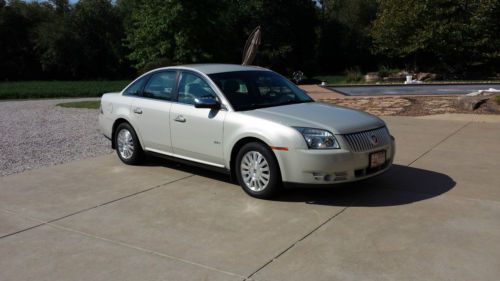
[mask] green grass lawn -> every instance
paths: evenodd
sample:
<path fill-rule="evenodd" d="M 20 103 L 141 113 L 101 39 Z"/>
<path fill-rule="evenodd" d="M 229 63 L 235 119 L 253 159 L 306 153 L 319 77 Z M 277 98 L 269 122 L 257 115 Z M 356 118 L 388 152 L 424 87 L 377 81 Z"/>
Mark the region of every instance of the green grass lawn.
<path fill-rule="evenodd" d="M 70 102 L 57 104 L 57 106 L 68 108 L 79 108 L 94 109 L 98 109 L 100 105 L 100 101 L 81 101 L 77 102 Z"/>
<path fill-rule="evenodd" d="M 312 78 L 322 81 L 326 82 L 328 84 L 347 84 L 347 76 L 345 75 L 318 75 L 320 76 L 315 76 Z"/>
<path fill-rule="evenodd" d="M 9 82 L 0 82 L 0 100 L 11 99 L 22 99 L 45 98 L 80 97 L 100 97 L 103 93 L 110 92 L 120 91 L 131 81 L 125 80 L 121 80 L 119 81 L 31 81 Z"/>

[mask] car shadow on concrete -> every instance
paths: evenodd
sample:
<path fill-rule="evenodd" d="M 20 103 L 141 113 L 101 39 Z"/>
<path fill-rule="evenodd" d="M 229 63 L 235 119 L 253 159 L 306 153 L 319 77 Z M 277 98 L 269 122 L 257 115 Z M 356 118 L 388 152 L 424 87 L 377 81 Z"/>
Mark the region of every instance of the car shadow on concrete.
<path fill-rule="evenodd" d="M 293 202 L 303 202 L 307 204 L 313 204 L 337 206 L 363 206 L 368 207 L 391 206 L 407 204 L 436 197 L 449 191 L 457 184 L 450 176 L 441 173 L 423 169 L 399 165 L 393 165 L 389 171 L 373 178 L 357 182 L 338 184 L 320 188 L 302 187 L 290 189 L 285 189 L 274 201 Z M 174 169 L 220 181 L 225 183 L 232 184 L 237 188 L 241 188 L 236 183 L 232 181 L 229 175 L 212 171 L 205 169 L 154 157 L 148 157 L 143 165 L 158 166 Z"/>
<path fill-rule="evenodd" d="M 356 206 L 369 207 L 392 206 L 408 204 L 419 201 L 425 200 L 442 195 L 455 187 L 456 183 L 452 178 L 447 175 L 438 172 L 422 169 L 399 165 L 393 165 L 390 170 L 383 174 L 370 179 L 357 182 L 335 185 L 325 188 L 299 188 L 291 190 L 287 190 L 278 200 L 283 201 L 300 202 L 304 202 L 308 204 L 314 204 L 338 206 Z"/>
<path fill-rule="evenodd" d="M 229 175 L 224 173 L 218 172 L 213 171 L 208 169 L 181 163 L 173 161 L 159 157 L 151 155 L 146 155 L 146 159 L 139 165 L 144 166 L 159 166 L 171 169 L 173 169 L 200 176 L 220 181 L 227 183 L 235 184 L 231 179 Z"/>

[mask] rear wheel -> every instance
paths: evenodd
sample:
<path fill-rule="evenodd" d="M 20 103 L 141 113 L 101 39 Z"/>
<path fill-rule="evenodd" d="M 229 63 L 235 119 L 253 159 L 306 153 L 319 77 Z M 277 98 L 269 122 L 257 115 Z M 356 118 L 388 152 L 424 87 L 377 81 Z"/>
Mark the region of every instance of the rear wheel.
<path fill-rule="evenodd" d="M 121 123 L 117 128 L 115 134 L 115 141 L 117 154 L 121 161 L 125 163 L 130 165 L 137 164 L 142 160 L 143 152 L 137 136 L 133 128 L 127 123 Z"/>
<path fill-rule="evenodd" d="M 237 179 L 245 192 L 254 197 L 261 198 L 271 198 L 277 195 L 282 186 L 280 173 L 278 164 L 271 150 L 263 144 L 255 142 L 251 142 L 243 146 L 237 154 L 235 167 Z"/>

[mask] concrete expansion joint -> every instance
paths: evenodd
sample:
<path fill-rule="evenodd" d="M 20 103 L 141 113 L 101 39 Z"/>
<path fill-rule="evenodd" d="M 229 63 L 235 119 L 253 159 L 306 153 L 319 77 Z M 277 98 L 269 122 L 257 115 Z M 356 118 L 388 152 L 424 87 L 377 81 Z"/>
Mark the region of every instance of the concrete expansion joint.
<path fill-rule="evenodd" d="M 11 210 L 0 209 L 4 211 L 27 219 L 39 222 L 41 223 L 21 230 L 1 236 L 0 235 L 0 239 L 6 238 L 33 229 L 37 228 L 41 226 L 53 223 L 69 217 L 89 211 L 97 208 L 111 204 L 118 201 L 138 195 L 152 190 L 157 189 L 182 180 L 195 176 L 194 174 L 190 174 L 190 175 L 174 180 L 163 183 L 140 191 L 102 203 L 98 205 L 83 209 L 61 217 L 54 219 L 46 221 L 31 217 L 23 215 Z"/>
<path fill-rule="evenodd" d="M 148 254 L 165 258 L 179 262 L 199 267 L 212 271 L 240 278 L 244 278 L 246 277 L 236 273 L 227 271 L 217 268 L 203 264 L 184 259 L 179 257 L 174 256 L 164 253 L 144 248 L 127 243 L 107 238 L 81 231 L 66 227 L 57 224 L 49 223 L 45 223 L 49 226 L 53 228 L 81 235 L 90 238 L 103 241 L 109 243 L 146 253 Z"/>
<path fill-rule="evenodd" d="M 449 139 L 468 126 L 474 122 L 475 121 L 469 121 L 464 125 L 459 128 L 433 146 L 406 166 L 410 167 L 413 163 L 414 163 L 429 153 L 437 147 Z"/>
<path fill-rule="evenodd" d="M 43 226 L 46 226 L 60 230 L 73 233 L 94 239 L 103 241 L 143 252 L 149 254 L 169 259 L 199 267 L 209 270 L 228 275 L 237 277 L 242 279 L 246 279 L 246 277 L 242 275 L 230 272 L 206 265 L 198 263 L 152 250 L 146 249 L 130 244 L 98 236 L 88 233 L 69 228 L 56 224 L 60 220 L 107 205 L 128 198 L 156 189 L 160 188 L 179 181 L 195 176 L 194 174 L 190 174 L 190 175 L 174 180 L 163 183 L 144 190 L 139 191 L 98 205 L 75 212 L 58 218 L 47 221 L 41 220 L 23 215 L 11 210 L 0 209 L 2 211 L 28 219 L 39 222 L 41 223 L 0 237 L 0 239 L 5 238 Z"/>
<path fill-rule="evenodd" d="M 253 280 L 252 277 L 260 271 L 276 260 L 291 249 L 300 242 L 302 241 L 314 233 L 322 227 L 333 220 L 341 214 L 351 206 L 347 206 L 342 209 L 334 214 L 319 225 L 303 236 L 294 242 L 289 246 L 274 257 L 267 262 L 252 273 L 244 280 Z"/>

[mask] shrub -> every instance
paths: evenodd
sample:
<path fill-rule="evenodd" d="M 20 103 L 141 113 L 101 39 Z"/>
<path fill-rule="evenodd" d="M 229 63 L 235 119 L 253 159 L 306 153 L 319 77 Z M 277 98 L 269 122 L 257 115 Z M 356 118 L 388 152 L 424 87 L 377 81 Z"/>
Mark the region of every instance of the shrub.
<path fill-rule="evenodd" d="M 381 78 L 390 76 L 391 74 L 395 74 L 401 72 L 401 70 L 396 68 L 391 68 L 387 66 L 384 65 L 380 67 L 378 71 L 378 74 Z"/>
<path fill-rule="evenodd" d="M 363 75 L 358 67 L 354 67 L 346 70 L 346 82 L 350 83 L 363 81 L 362 80 L 363 78 Z"/>

